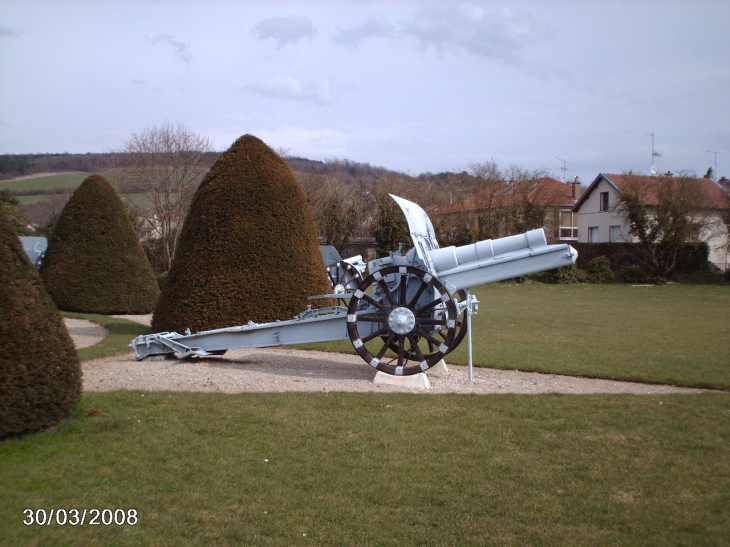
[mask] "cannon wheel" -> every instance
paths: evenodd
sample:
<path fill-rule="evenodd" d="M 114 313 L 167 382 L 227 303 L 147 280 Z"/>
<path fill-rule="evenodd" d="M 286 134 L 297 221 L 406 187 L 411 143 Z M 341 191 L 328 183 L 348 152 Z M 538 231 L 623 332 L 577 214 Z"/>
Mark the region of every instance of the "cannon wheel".
<path fill-rule="evenodd" d="M 363 281 L 353 295 L 349 303 L 347 324 L 349 337 L 357 353 L 369 364 L 378 370 L 393 375 L 410 375 L 422 372 L 438 363 L 453 347 L 453 343 L 457 335 L 457 306 L 442 283 L 427 272 L 411 266 L 392 266 L 375 272 Z M 393 274 L 400 277 L 398 286 L 392 293 L 382 277 Z M 375 339 L 382 340 L 382 346 L 374 355 L 365 345 Z M 419 307 L 418 301 L 424 295 L 434 295 L 434 288 L 440 296 Z M 408 302 L 405 289 L 409 284 L 417 290 Z M 367 292 L 371 288 L 379 290 L 383 298 L 377 299 Z M 358 308 L 363 301 L 369 305 L 369 311 L 357 313 Z M 418 345 L 421 340 L 428 341 L 428 350 Z M 391 348 L 397 357 L 389 358 L 385 354 Z M 372 331 L 372 322 L 382 325 L 379 329 Z M 439 315 L 434 317 L 433 310 L 439 310 Z"/>
<path fill-rule="evenodd" d="M 327 273 L 334 292 L 336 294 L 342 294 L 356 290 L 363 280 L 359 271 L 350 263 L 343 261 L 338 261 L 327 266 Z"/>
<path fill-rule="evenodd" d="M 445 355 L 449 353 L 459 346 L 467 333 L 466 309 L 465 308 L 457 318 L 456 323 L 456 333 Z M 453 294 L 454 299 L 458 304 L 466 299 L 466 291 L 462 289 Z M 396 342 L 391 342 L 389 348 L 396 353 L 398 352 L 398 347 Z M 443 331 L 438 331 L 437 333 L 438 337 L 445 341 L 446 337 Z M 430 351 L 434 351 L 434 344 L 430 340 L 428 343 Z M 409 359 L 416 359 L 416 357 L 409 353 Z M 384 340 L 388 337 L 382 336 L 383 340 Z M 420 336 L 416 338 L 420 340 Z"/>

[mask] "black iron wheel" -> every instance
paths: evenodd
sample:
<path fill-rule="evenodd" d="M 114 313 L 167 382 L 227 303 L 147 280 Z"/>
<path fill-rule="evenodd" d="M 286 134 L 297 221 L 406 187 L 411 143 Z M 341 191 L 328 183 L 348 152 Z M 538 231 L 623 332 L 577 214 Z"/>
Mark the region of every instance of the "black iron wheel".
<path fill-rule="evenodd" d="M 453 343 L 457 335 L 457 305 L 439 280 L 423 270 L 409 266 L 392 266 L 375 272 L 361 283 L 350 299 L 347 322 L 349 337 L 359 355 L 369 364 L 378 370 L 393 375 L 410 375 L 422 372 L 438 363 L 453 347 Z M 396 282 L 386 283 L 386 276 Z M 388 355 L 389 348 L 394 355 Z"/>
<path fill-rule="evenodd" d="M 343 261 L 338 261 L 327 266 L 327 272 L 334 294 L 342 294 L 355 291 L 363 280 L 359 271 L 350 263 Z"/>

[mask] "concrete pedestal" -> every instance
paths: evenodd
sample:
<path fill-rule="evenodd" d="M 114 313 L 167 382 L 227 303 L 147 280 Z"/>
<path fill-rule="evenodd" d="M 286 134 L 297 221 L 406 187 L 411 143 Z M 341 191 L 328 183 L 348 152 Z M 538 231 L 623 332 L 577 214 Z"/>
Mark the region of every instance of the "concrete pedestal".
<path fill-rule="evenodd" d="M 414 389 L 430 389 L 431 385 L 429 380 L 425 373 L 420 373 L 407 376 L 395 376 L 378 371 L 375 376 L 372 384 L 390 385 Z"/>
<path fill-rule="evenodd" d="M 441 359 L 437 364 L 427 370 L 426 373 L 448 373 L 448 369 L 443 359 Z"/>

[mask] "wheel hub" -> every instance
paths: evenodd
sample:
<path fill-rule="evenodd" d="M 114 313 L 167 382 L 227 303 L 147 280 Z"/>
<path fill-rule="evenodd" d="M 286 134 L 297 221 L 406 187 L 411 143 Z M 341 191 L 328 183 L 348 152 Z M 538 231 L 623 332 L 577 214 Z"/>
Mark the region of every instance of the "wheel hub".
<path fill-rule="evenodd" d="M 407 334 L 411 332 L 415 325 L 415 316 L 410 309 L 403 307 L 399 307 L 392 310 L 388 318 L 388 323 L 391 330 L 397 334 Z"/>

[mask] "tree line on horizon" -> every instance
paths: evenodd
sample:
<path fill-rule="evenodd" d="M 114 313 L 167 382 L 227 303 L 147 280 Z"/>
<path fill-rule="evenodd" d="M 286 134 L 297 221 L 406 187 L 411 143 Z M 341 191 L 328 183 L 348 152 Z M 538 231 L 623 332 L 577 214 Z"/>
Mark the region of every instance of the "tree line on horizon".
<path fill-rule="evenodd" d="M 547 189 L 557 181 L 548 169 L 525 169 L 515 165 L 502 167 L 494 159 L 471 163 L 460 173 L 425 173 L 415 176 L 348 160 L 317 161 L 290 156 L 287 149 L 276 149 L 276 153 L 289 167 L 304 191 L 316 225 L 320 242 L 334 246 L 341 254 L 355 242 L 374 242 L 380 256 L 396 250 L 399 243 L 410 244 L 407 224 L 402 212 L 388 194 L 394 194 L 417 203 L 431 216 L 441 245 L 462 245 L 485 239 L 493 239 L 544 227 L 550 240 L 556 223 L 555 212 L 566 198 Z M 123 196 L 156 273 L 168 271 L 174 258 L 182 224 L 196 189 L 221 154 L 213 150 L 210 140 L 180 124 L 166 122 L 131 134 L 119 149 L 105 154 L 61 154 L 13 156 L 33 164 L 26 169 L 58 169 L 72 165 L 78 168 L 100 168 Z M 36 224 L 36 211 L 45 214 L 50 225 L 71 192 L 63 192 L 50 200 L 21 205 Z M 157 232 L 149 238 L 150 226 Z M 689 178 L 691 174 L 683 173 L 680 178 Z M 4 166 L 0 160 L 0 176 Z"/>

